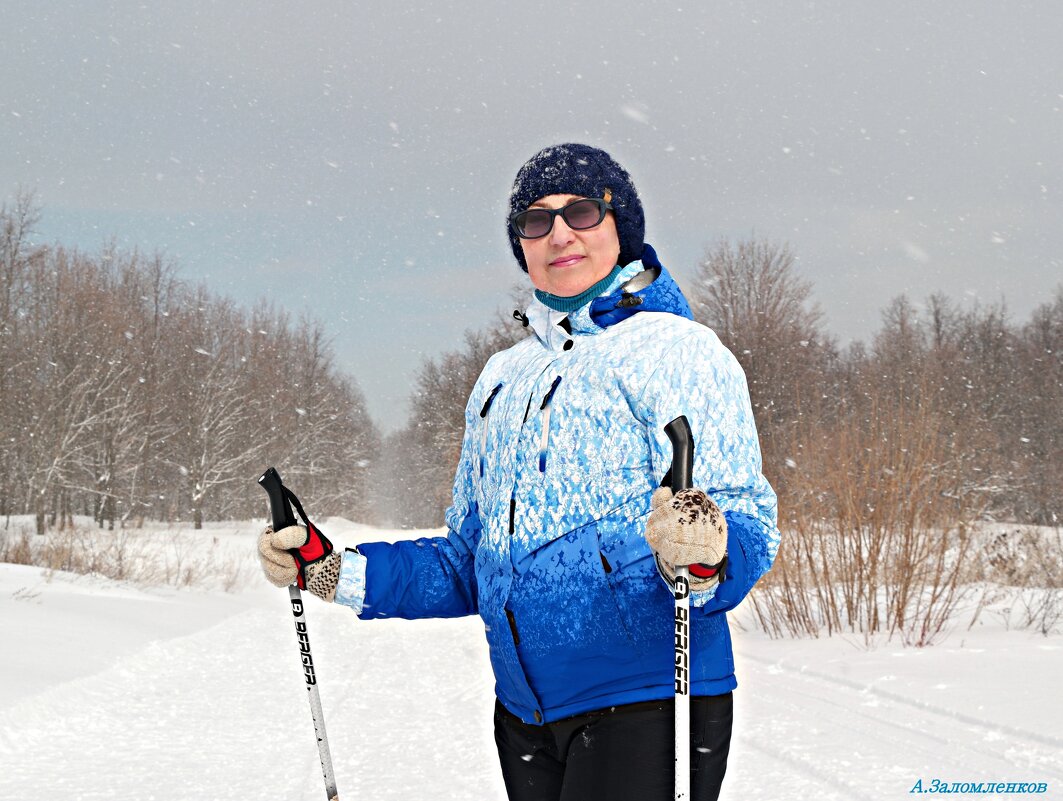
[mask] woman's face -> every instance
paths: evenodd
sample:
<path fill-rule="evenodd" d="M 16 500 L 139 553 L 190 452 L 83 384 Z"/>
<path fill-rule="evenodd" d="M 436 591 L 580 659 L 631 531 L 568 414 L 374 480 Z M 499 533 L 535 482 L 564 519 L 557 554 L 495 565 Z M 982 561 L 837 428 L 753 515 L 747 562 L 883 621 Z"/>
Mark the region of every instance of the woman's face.
<path fill-rule="evenodd" d="M 538 289 L 557 296 L 570 297 L 580 294 L 609 274 L 618 261 L 620 247 L 613 212 L 607 212 L 603 222 L 593 228 L 584 230 L 572 230 L 560 215 L 555 217 L 550 232 L 537 239 L 521 239 L 520 243 L 532 283 Z M 558 209 L 579 198 L 578 195 L 557 194 L 547 196 L 531 204 L 531 207 Z"/>

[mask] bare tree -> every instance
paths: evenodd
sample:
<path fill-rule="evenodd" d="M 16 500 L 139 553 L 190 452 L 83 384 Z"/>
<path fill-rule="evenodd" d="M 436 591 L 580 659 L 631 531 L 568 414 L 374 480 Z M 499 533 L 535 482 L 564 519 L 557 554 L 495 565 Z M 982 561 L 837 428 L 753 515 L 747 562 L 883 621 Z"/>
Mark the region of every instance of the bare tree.
<path fill-rule="evenodd" d="M 94 265 L 80 254 L 59 248 L 50 250 L 33 277 L 38 298 L 27 333 L 28 360 L 35 370 L 25 378 L 33 404 L 25 423 L 28 442 L 22 453 L 26 469 L 28 504 L 36 516 L 38 533 L 44 531 L 46 513 L 50 511 L 53 523 L 62 509 L 64 494 L 82 488 L 79 478 L 94 447 L 94 431 L 114 412 L 115 394 L 120 384 L 127 379 L 131 367 L 122 359 L 115 328 L 119 321 L 108 312 Z"/>
<path fill-rule="evenodd" d="M 386 440 L 387 460 L 381 464 L 386 470 L 377 482 L 382 488 L 382 514 L 406 526 L 433 526 L 439 524 L 443 512 L 450 503 L 455 470 L 458 464 L 465 425 L 465 407 L 477 379 L 490 356 L 510 346 L 528 335 L 527 330 L 509 316 L 500 314 L 486 331 L 466 331 L 463 347 L 423 362 L 411 397 L 409 422 L 404 430 Z"/>
<path fill-rule="evenodd" d="M 697 269 L 691 305 L 696 319 L 714 330 L 724 343 L 737 357 L 746 374 L 758 423 L 765 428 L 792 421 L 808 403 L 816 400 L 812 383 L 823 371 L 824 362 L 833 357 L 834 342 L 822 327 L 823 313 L 811 299 L 812 285 L 797 274 L 794 255 L 787 246 L 759 240 L 748 240 L 734 244 L 724 241 L 709 249 Z"/>
<path fill-rule="evenodd" d="M 1015 460 L 1022 469 L 1025 479 L 1022 484 L 1025 490 L 1015 511 L 1017 517 L 1041 524 L 1058 526 L 1063 518 L 1063 427 L 1060 422 L 1063 418 L 1063 284 L 1056 288 L 1053 298 L 1036 309 L 1021 334 L 1016 347 L 1021 351 L 1022 380 L 1014 390 L 1003 393 L 1004 400 L 1014 403 L 1016 424 L 1009 438 L 1016 451 Z"/>
<path fill-rule="evenodd" d="M 364 399 L 354 383 L 338 379 L 332 360 L 332 350 L 319 323 L 304 319 L 295 331 L 289 352 L 288 387 L 291 402 L 282 406 L 286 421 L 289 468 L 286 473 L 314 502 L 319 514 L 353 514 L 364 520 L 371 513 L 368 492 L 370 467 L 376 458 L 379 444 L 375 429 L 364 412 Z"/>
<path fill-rule="evenodd" d="M 714 330 L 739 361 L 745 372 L 762 447 L 765 473 L 784 497 L 792 474 L 783 467 L 799 457 L 805 443 L 794 428 L 803 420 L 828 418 L 842 398 L 832 384 L 837 378 L 837 349 L 832 337 L 824 330 L 821 309 L 811 300 L 812 285 L 797 274 L 794 256 L 787 246 L 760 240 L 748 240 L 733 244 L 724 240 L 709 249 L 697 269 L 690 303 L 696 319 Z"/>
<path fill-rule="evenodd" d="M 0 460 L 0 486 L 5 488 L 0 499 L 0 514 L 10 516 L 16 508 L 14 499 L 25 472 L 18 459 L 22 449 L 18 446 L 31 413 L 25 393 L 25 382 L 32 371 L 24 323 L 31 311 L 30 293 L 32 266 L 42 256 L 42 249 L 30 247 L 27 242 L 39 220 L 39 210 L 31 192 L 19 191 L 12 206 L 0 205 L 0 399 L 0 439 L 10 457 Z"/>
<path fill-rule="evenodd" d="M 369 512 L 368 468 L 378 447 L 376 432 L 356 384 L 337 373 L 320 325 L 307 319 L 294 328 L 286 316 L 262 304 L 250 313 L 176 280 L 174 267 L 160 258 L 121 253 L 112 243 L 93 257 L 57 246 L 32 248 L 25 244 L 38 215 L 29 195 L 19 195 L 14 207 L 0 206 L 0 404 L 0 431 L 7 456 L 0 465 L 0 513 L 34 513 L 39 531 L 69 522 L 75 513 L 92 515 L 101 526 L 125 525 L 130 516 L 191 517 L 198 527 L 209 516 L 260 515 L 263 500 L 254 480 L 268 456 L 289 457 L 319 511 L 366 516 Z"/>
<path fill-rule="evenodd" d="M 159 389 L 168 383 L 164 379 L 171 366 L 165 357 L 168 343 L 174 332 L 181 289 L 176 277 L 176 267 L 157 254 L 143 262 L 135 255 L 122 266 L 123 306 L 139 311 L 134 315 L 135 327 L 129 330 L 131 351 L 129 358 L 137 374 L 131 392 L 135 394 L 135 407 L 138 418 L 128 443 L 128 457 L 122 461 L 126 466 L 123 480 L 116 484 L 117 502 L 123 505 L 123 521 L 133 514 L 140 518 L 159 514 L 159 475 L 162 449 L 174 434 L 172 422 L 166 413 L 167 399 Z"/>
<path fill-rule="evenodd" d="M 241 358 L 239 333 L 243 328 L 236 312 L 227 302 L 214 302 L 202 286 L 191 294 L 185 307 L 180 312 L 176 335 L 169 343 L 168 353 L 172 365 L 167 378 L 169 396 L 175 400 L 169 410 L 177 436 L 167 447 L 168 459 L 180 475 L 176 482 L 181 488 L 178 497 L 190 510 L 196 528 L 202 527 L 206 507 L 219 489 L 232 482 L 247 481 L 263 448 L 263 440 L 247 436 L 263 400 L 250 392 L 250 374 Z"/>

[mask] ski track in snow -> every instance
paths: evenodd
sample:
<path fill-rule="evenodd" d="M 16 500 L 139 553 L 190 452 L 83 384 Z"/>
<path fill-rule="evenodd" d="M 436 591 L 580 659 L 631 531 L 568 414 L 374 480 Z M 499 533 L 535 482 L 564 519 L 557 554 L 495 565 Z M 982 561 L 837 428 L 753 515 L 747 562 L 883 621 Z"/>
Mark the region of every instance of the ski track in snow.
<path fill-rule="evenodd" d="M 99 673 L 64 683 L 0 709 L 0 799 L 159 799 L 261 798 L 320 799 L 323 785 L 299 655 L 286 593 L 267 600 L 268 609 L 250 609 L 192 635 L 154 643 Z M 493 687 L 479 620 L 362 623 L 347 609 L 316 604 L 308 610 L 308 625 L 340 797 L 395 798 L 440 797 L 439 787 L 447 787 L 446 799 L 503 798 L 489 731 Z"/>
<path fill-rule="evenodd" d="M 742 658 L 769 668 L 747 678 L 745 685 L 774 676 L 765 693 L 736 699 L 742 706 L 743 725 L 736 732 L 737 748 L 733 745 L 729 780 L 736 779 L 746 763 L 781 767 L 790 774 L 785 783 L 790 788 L 802 787 L 821 799 L 891 798 L 906 795 L 920 777 L 928 788 L 933 777 L 945 781 L 1019 781 L 1035 777 L 1058 788 L 1063 785 L 1063 758 L 1058 740 L 1035 732 L 1017 730 L 925 704 L 843 678 L 821 674 L 805 668 L 782 668 L 769 660 L 741 652 Z M 777 788 L 759 792 L 752 776 L 748 786 L 726 784 L 722 798 L 777 799 Z M 742 751 L 748 749 L 760 755 L 760 759 L 743 759 Z"/>
<path fill-rule="evenodd" d="M 26 665 L 65 659 L 67 668 L 0 699 L 0 801 L 119 799 L 321 799 L 323 786 L 287 594 L 267 587 L 220 598 L 214 616 L 208 594 L 184 591 L 164 597 L 140 597 L 121 585 L 71 588 L 58 580 L 11 594 L 27 575 L 0 567 L 0 641 L 27 649 L 21 661 L 3 660 L 0 677 L 10 688 Z M 891 653 L 860 653 L 835 640 L 780 643 L 749 632 L 735 631 L 739 686 L 735 694 L 735 729 L 721 801 L 907 798 L 915 781 L 1038 781 L 1050 784 L 1042 798 L 1059 798 L 1063 787 L 1063 708 L 1051 689 L 1060 667 L 1059 646 L 1014 632 L 995 632 L 987 640 L 992 650 L 976 657 L 927 648 L 917 658 L 893 659 Z M 309 634 L 341 799 L 505 799 L 491 735 L 493 686 L 481 620 L 359 622 L 348 609 L 307 601 Z M 139 627 L 152 613 L 173 616 L 166 629 L 117 639 L 113 654 L 107 652 L 114 621 L 101 637 L 65 641 L 43 629 L 67 632 L 72 597 L 101 601 L 101 610 L 120 597 Z M 927 692 L 944 677 L 987 703 L 984 713 L 947 694 L 937 703 L 877 685 L 889 678 Z M 1004 688 L 990 670 L 1020 652 L 1026 671 Z M 1021 693 L 1023 681 L 1040 683 L 1043 692 Z M 1014 714 L 1000 723 L 1005 707 Z"/>
<path fill-rule="evenodd" d="M 745 652 L 743 657 L 792 675 L 816 679 L 828 684 L 840 686 L 898 704 L 905 705 L 921 711 L 1011 737 L 1028 739 L 1034 742 L 1058 750 L 1063 748 L 1063 736 L 1054 736 L 1004 724 L 991 722 L 973 717 L 957 711 L 946 709 L 879 688 L 871 684 L 864 684 L 841 677 L 821 673 L 802 665 L 799 669 L 784 666 Z"/>
<path fill-rule="evenodd" d="M 259 581 L 254 549 L 259 523 L 227 528 L 224 544 L 247 556 L 245 567 L 256 579 L 251 589 L 237 596 L 200 590 L 138 589 L 120 582 L 0 564 L 0 641 L 7 646 L 0 673 L 0 799 L 96 799 L 320 798 L 323 786 L 287 594 Z M 310 634 L 341 797 L 434 797 L 442 785 L 453 798 L 502 797 L 488 724 L 494 695 L 479 620 L 360 623 L 349 610 L 307 599 Z M 327 523 L 343 540 L 380 539 L 381 532 L 337 519 Z M 193 542 L 215 538 L 215 532 L 179 532 Z"/>

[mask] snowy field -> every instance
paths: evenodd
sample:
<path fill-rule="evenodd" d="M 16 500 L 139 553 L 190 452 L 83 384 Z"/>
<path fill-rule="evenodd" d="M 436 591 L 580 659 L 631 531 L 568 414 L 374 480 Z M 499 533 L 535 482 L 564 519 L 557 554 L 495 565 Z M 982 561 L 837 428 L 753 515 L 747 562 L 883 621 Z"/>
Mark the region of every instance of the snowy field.
<path fill-rule="evenodd" d="M 179 533 L 242 565 L 247 577 L 230 593 L 217 586 L 150 586 L 0 563 L 0 799 L 6 801 L 97 799 L 309 799 L 321 801 L 324 793 L 286 592 L 259 581 L 252 550 L 257 524 L 232 524 Z M 915 782 L 1044 782 L 1049 789 L 1037 798 L 1063 798 L 1063 638 L 1007 629 L 997 616 L 983 615 L 973 631 L 959 625 L 942 644 L 918 651 L 883 642 L 870 649 L 850 638 L 781 642 L 733 625 L 739 686 L 735 694 L 735 729 L 723 799 L 730 801 L 765 799 L 898 799 L 910 797 Z M 307 617 L 340 794 L 342 799 L 505 799 L 491 737 L 492 682 L 480 620 L 360 622 L 349 610 L 309 600 Z M 389 535 L 336 519 L 321 526 L 340 547 Z M 173 545 L 157 532 L 158 548 Z"/>

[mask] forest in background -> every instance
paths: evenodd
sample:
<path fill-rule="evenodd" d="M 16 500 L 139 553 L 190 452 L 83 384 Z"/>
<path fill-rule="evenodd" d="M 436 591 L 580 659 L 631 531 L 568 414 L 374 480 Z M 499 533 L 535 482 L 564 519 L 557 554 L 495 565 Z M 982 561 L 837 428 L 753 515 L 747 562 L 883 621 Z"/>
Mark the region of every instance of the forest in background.
<path fill-rule="evenodd" d="M 159 257 L 120 253 L 112 247 L 91 255 L 58 246 L 31 246 L 29 242 L 40 211 L 25 193 L 0 211 L 0 439 L 5 444 L 0 466 L 0 515 L 33 514 L 37 532 L 70 526 L 74 515 L 90 515 L 101 527 L 130 526 L 146 519 L 194 522 L 263 516 L 264 495 L 254 480 L 268 464 L 285 465 L 285 479 L 313 501 L 316 515 L 344 514 L 358 520 L 371 515 L 368 473 L 380 440 L 356 383 L 338 373 L 322 324 L 311 319 L 296 320 L 265 302 L 247 310 L 178 279 L 175 266 Z"/>
<path fill-rule="evenodd" d="M 696 319 L 714 330 L 745 370 L 762 449 L 764 473 L 778 493 L 782 543 L 774 566 L 750 595 L 759 625 L 774 636 L 808 636 L 845 632 L 870 637 L 880 632 L 917 646 L 937 642 L 964 608 L 972 621 L 994 604 L 1022 625 L 1048 633 L 1063 620 L 1063 354 L 1063 284 L 1021 324 L 1011 321 L 1005 304 L 960 304 L 943 294 L 930 295 L 920 306 L 902 294 L 885 302 L 880 325 L 870 342 L 839 346 L 813 299 L 813 286 L 796 273 L 794 254 L 784 245 L 754 239 L 709 246 L 686 292 Z M 380 483 L 384 499 L 404 499 L 380 507 L 386 520 L 406 527 L 438 526 L 448 501 L 464 428 L 464 405 L 481 368 L 491 354 L 527 335 L 506 313 L 491 328 L 468 332 L 462 346 L 422 364 L 406 428 L 385 438 L 382 455 L 391 462 Z M 1003 532 L 994 520 L 1019 524 Z"/>
<path fill-rule="evenodd" d="M 846 495 L 855 515 L 891 507 L 954 506 L 956 514 L 1055 526 L 1063 515 L 1063 284 L 1022 324 L 1012 322 L 1004 304 L 962 306 L 943 294 L 931 295 L 920 307 L 903 294 L 885 302 L 880 325 L 870 342 L 840 347 L 812 298 L 813 286 L 797 274 L 794 256 L 785 245 L 752 240 L 711 246 L 698 267 L 693 285 L 684 287 L 696 319 L 714 330 L 742 365 L 746 375 L 762 447 L 765 473 L 781 496 L 782 524 L 800 509 Z M 481 368 L 491 354 L 522 339 L 528 332 L 506 312 L 487 328 L 468 332 L 461 346 L 422 364 L 412 396 L 407 427 L 385 438 L 383 453 L 395 462 L 384 498 L 404 498 L 404 503 L 385 503 L 379 511 L 399 526 L 439 526 L 450 492 L 464 427 L 464 406 Z"/>
<path fill-rule="evenodd" d="M 869 342 L 838 345 L 786 245 L 755 239 L 711 245 L 686 290 L 696 319 L 714 329 L 746 372 L 763 452 L 764 472 L 777 491 L 783 539 L 776 565 L 751 596 L 760 624 L 773 635 L 887 631 L 917 645 L 934 641 L 973 581 L 992 575 L 1012 585 L 1050 592 L 1027 603 L 1028 623 L 1047 631 L 1060 620 L 1063 577 L 1059 531 L 1063 501 L 1063 284 L 1021 324 L 1011 320 L 1004 304 L 961 304 L 939 293 L 917 304 L 902 294 L 885 302 L 880 326 Z M 420 528 L 441 526 L 459 455 L 467 397 L 487 357 L 528 334 L 507 312 L 439 357 L 425 359 L 417 375 L 405 427 L 381 438 L 356 383 L 338 371 L 323 326 L 313 319 L 295 319 L 264 302 L 249 310 L 178 279 L 175 264 L 110 247 L 97 254 L 29 243 L 41 210 L 23 193 L 0 211 L 0 438 L 5 444 L 0 470 L 0 516 L 33 515 L 38 534 L 71 526 L 75 515 L 91 516 L 102 529 L 135 527 L 145 520 L 194 523 L 264 516 L 263 495 L 252 479 L 275 462 L 319 517 L 334 515 L 385 527 Z M 977 538 L 977 524 L 988 519 L 1055 528 L 1055 541 L 1022 531 L 988 541 Z"/>

